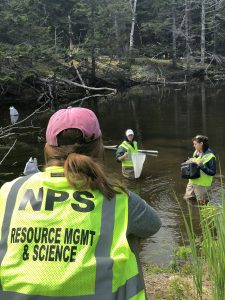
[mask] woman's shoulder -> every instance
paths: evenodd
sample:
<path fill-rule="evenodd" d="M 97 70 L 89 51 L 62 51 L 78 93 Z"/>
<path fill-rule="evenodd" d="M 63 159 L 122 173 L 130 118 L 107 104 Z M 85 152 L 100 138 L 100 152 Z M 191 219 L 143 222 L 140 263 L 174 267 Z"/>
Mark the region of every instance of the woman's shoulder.
<path fill-rule="evenodd" d="M 132 234 L 139 237 L 147 237 L 157 232 L 161 226 L 161 221 L 159 216 L 157 212 L 143 199 L 138 195 L 130 191 L 128 191 L 128 195 L 129 199 L 128 204 L 128 226 L 127 235 Z"/>
<path fill-rule="evenodd" d="M 144 211 L 148 212 L 148 210 L 151 215 L 152 211 L 156 211 L 142 198 L 137 194 L 128 190 L 128 205 L 130 213 L 138 214 L 142 214 Z"/>
<path fill-rule="evenodd" d="M 9 190 L 17 181 L 19 183 L 21 180 L 22 182 L 22 183 L 27 181 L 31 181 L 44 178 L 44 172 L 38 172 L 33 174 L 22 176 L 20 176 L 16 178 L 11 181 L 6 182 L 2 185 L 0 189 L 1 189 L 1 191 Z"/>
<path fill-rule="evenodd" d="M 213 154 L 216 158 L 216 152 L 210 148 L 208 148 L 205 153 L 206 154 Z"/>
<path fill-rule="evenodd" d="M 11 181 L 10 181 L 3 183 L 3 184 L 0 189 L 2 193 L 3 193 L 8 190 L 9 190 L 12 185 L 21 178 L 25 177 L 24 176 L 20 176 L 16 178 Z"/>

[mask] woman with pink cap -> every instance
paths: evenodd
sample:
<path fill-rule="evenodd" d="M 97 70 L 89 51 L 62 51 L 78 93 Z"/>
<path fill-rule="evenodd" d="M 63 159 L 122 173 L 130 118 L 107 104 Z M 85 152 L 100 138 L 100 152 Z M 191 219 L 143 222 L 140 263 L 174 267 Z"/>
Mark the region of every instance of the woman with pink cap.
<path fill-rule="evenodd" d="M 45 171 L 18 178 L 11 182 L 4 184 L 0 191 L 0 223 L 1 229 L 0 250 L 0 297 L 5 300 L 45 300 L 49 299 L 68 300 L 147 300 L 138 255 L 135 249 L 134 245 L 139 238 L 147 238 L 159 230 L 161 223 L 157 213 L 142 199 L 137 195 L 127 190 L 106 175 L 101 165 L 103 146 L 100 127 L 97 118 L 91 110 L 84 108 L 69 108 L 60 110 L 53 114 L 49 121 L 46 133 L 46 143 L 44 151 L 46 163 Z"/>

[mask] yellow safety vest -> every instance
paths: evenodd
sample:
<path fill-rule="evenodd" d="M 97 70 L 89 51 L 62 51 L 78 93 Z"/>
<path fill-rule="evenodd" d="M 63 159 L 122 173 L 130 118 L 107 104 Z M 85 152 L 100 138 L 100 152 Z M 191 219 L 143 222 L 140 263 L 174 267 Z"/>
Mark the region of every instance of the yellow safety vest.
<path fill-rule="evenodd" d="M 132 145 L 126 141 L 122 141 L 124 142 L 118 147 L 122 147 L 126 149 L 128 153 L 128 155 L 125 160 L 122 161 L 122 166 L 125 167 L 133 167 L 132 157 L 132 153 L 137 153 L 138 151 L 137 143 L 138 142 L 134 141 L 133 142 L 134 147 L 130 146 Z"/>
<path fill-rule="evenodd" d="M 24 300 L 46 300 L 46 296 L 69 300 L 146 300 L 145 291 L 140 279 L 136 258 L 129 246 L 126 235 L 128 220 L 128 195 L 119 191 L 113 199 L 108 200 L 98 191 L 87 190 L 83 191 L 73 189 L 68 183 L 63 173 L 63 167 L 48 167 L 46 171 L 19 178 L 9 183 L 4 184 L 0 191 L 0 224 L 1 228 L 0 245 L 0 294 L 4 300 L 12 300 L 18 297 Z"/>
<path fill-rule="evenodd" d="M 197 185 L 204 186 L 208 187 L 212 185 L 213 176 L 211 176 L 205 173 L 200 169 L 200 177 L 195 179 L 189 179 L 189 183 Z M 213 158 L 216 158 L 214 154 L 212 152 L 203 154 L 201 157 L 197 158 L 193 157 L 196 155 L 196 150 L 193 155 L 192 161 L 201 160 L 202 164 L 205 164 Z"/>

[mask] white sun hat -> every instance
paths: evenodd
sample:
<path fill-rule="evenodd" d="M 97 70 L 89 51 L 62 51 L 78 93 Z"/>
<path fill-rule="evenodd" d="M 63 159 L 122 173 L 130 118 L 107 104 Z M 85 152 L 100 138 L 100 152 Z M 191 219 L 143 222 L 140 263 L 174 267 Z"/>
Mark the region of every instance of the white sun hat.
<path fill-rule="evenodd" d="M 134 135 L 134 133 L 132 129 L 127 129 L 125 133 L 127 137 L 130 135 Z"/>

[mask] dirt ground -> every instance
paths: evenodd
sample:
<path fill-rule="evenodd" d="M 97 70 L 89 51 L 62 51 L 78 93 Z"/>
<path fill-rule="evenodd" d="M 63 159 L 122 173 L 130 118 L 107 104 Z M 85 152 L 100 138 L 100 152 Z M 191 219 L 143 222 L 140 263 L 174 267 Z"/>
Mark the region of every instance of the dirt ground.
<path fill-rule="evenodd" d="M 163 273 L 161 274 L 150 274 L 152 275 L 144 274 L 145 282 L 148 296 L 148 300 L 195 300 L 197 299 L 194 286 L 193 279 L 190 275 L 186 276 L 170 274 Z M 211 300 L 212 298 L 210 291 L 210 284 L 204 282 L 203 287 L 203 296 L 202 300 Z"/>

